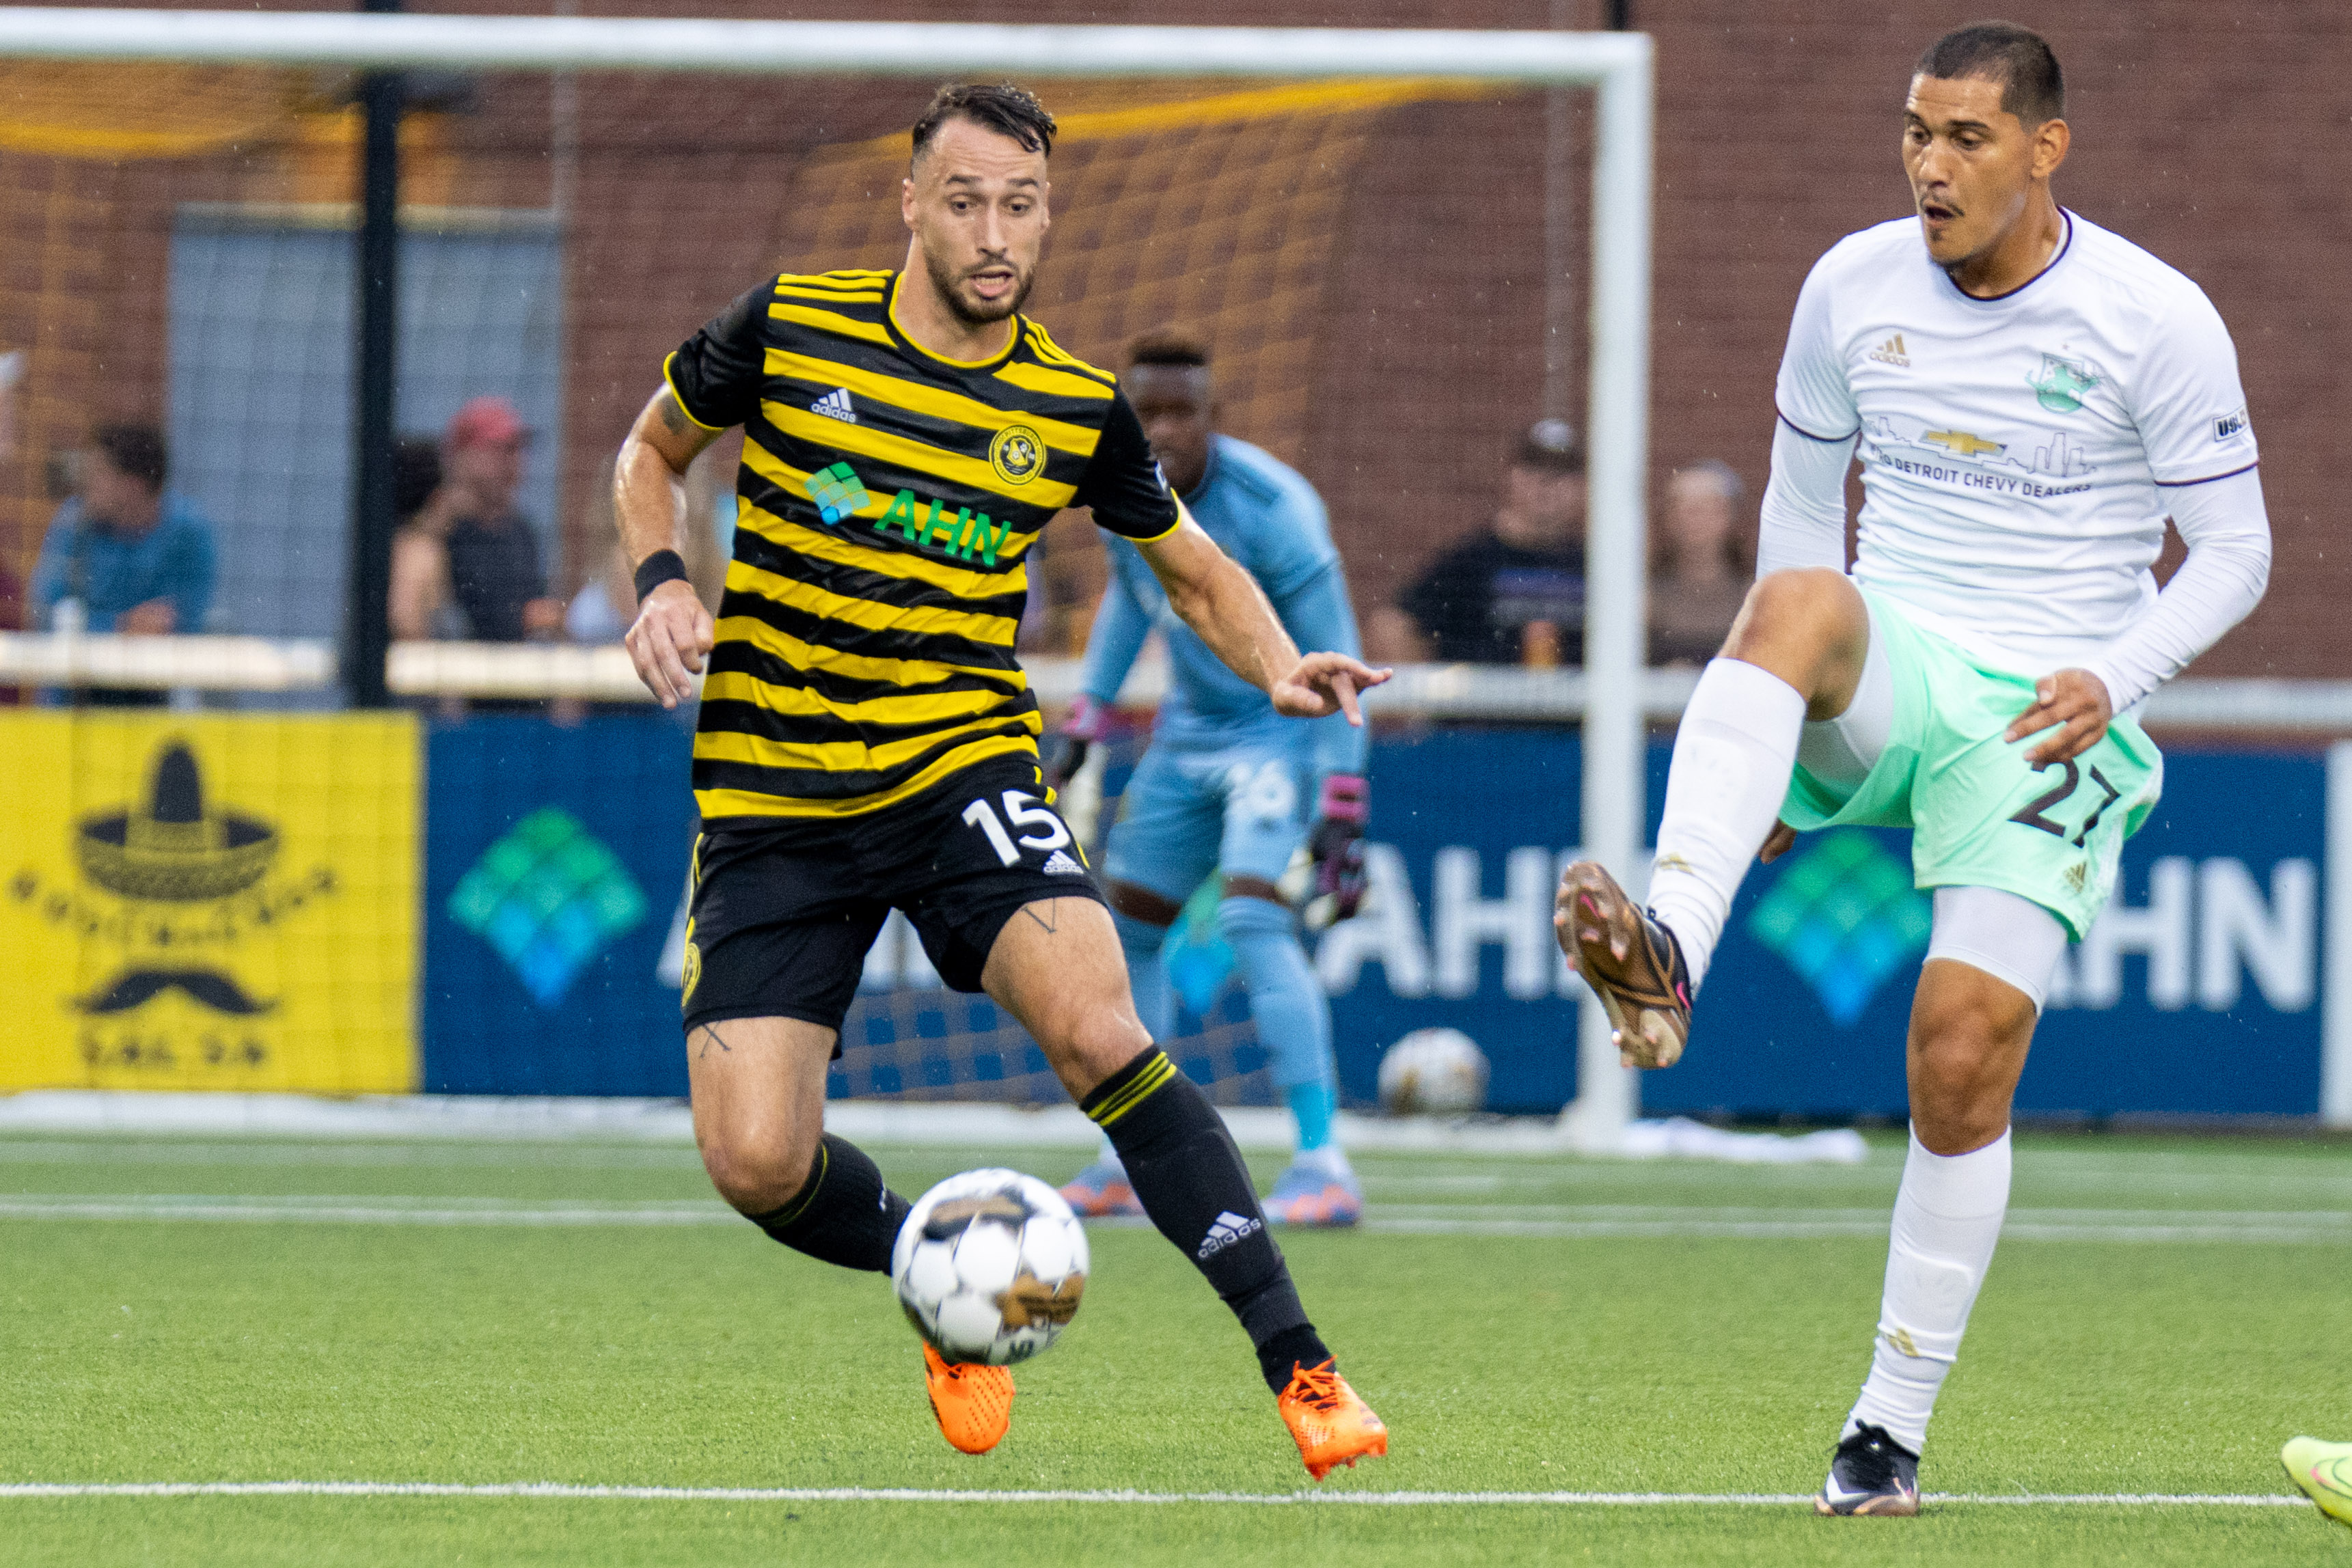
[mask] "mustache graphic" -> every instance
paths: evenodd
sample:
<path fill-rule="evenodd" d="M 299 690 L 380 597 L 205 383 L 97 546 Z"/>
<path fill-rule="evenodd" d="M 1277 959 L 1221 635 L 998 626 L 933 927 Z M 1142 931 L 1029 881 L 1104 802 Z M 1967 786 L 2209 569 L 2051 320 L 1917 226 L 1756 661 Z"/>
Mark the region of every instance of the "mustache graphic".
<path fill-rule="evenodd" d="M 142 969 L 125 972 L 90 997 L 74 1004 L 81 1013 L 107 1017 L 134 1010 L 165 991 L 177 988 L 201 1005 L 221 1013 L 237 1016 L 253 1016 L 272 1011 L 277 1003 L 250 998 L 232 977 L 208 969 Z"/>

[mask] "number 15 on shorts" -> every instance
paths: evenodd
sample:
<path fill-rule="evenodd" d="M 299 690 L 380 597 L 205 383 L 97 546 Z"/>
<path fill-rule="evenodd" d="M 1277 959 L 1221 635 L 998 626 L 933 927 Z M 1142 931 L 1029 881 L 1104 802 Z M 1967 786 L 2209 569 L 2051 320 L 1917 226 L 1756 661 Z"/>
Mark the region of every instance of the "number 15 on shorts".
<path fill-rule="evenodd" d="M 986 797 L 973 800 L 961 813 L 961 821 L 982 831 L 1004 867 L 1019 864 L 1024 848 L 1043 853 L 1068 846 L 1073 835 L 1055 811 L 1035 796 L 1017 789 L 1002 791 L 1003 816 Z M 1017 837 L 1006 828 L 1008 820 L 1014 829 L 1025 830 Z"/>

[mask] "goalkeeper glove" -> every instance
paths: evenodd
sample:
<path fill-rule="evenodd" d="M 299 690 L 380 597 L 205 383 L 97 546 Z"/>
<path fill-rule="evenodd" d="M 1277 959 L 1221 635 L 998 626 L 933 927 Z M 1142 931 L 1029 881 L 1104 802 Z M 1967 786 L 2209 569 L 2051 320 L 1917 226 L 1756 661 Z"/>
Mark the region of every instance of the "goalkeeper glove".
<path fill-rule="evenodd" d="M 1329 918 L 1342 921 L 1357 915 L 1366 888 L 1362 841 L 1368 818 L 1368 783 L 1360 775 L 1331 774 L 1323 779 L 1318 820 L 1309 836 L 1309 851 L 1315 865 L 1315 899 L 1329 898 Z"/>
<path fill-rule="evenodd" d="M 1071 779 L 1084 767 L 1091 745 L 1101 738 L 1107 725 L 1108 708 L 1083 692 L 1073 700 L 1067 718 L 1056 733 L 1056 745 L 1043 768 L 1046 783 L 1057 791 L 1066 788 Z"/>

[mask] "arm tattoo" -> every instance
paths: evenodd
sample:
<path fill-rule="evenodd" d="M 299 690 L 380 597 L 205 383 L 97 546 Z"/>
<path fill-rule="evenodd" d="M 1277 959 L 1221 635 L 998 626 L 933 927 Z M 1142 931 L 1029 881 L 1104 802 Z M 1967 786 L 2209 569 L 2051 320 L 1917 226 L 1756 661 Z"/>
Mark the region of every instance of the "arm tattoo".
<path fill-rule="evenodd" d="M 723 1053 L 731 1054 L 731 1048 L 713 1025 L 706 1024 L 698 1027 L 695 1033 L 702 1038 L 700 1047 L 697 1053 L 698 1060 L 705 1058 L 711 1044 L 715 1041 Z"/>
<path fill-rule="evenodd" d="M 1049 935 L 1058 934 L 1058 900 L 1046 901 L 1048 915 L 1040 915 L 1033 904 L 1024 905 L 1021 912 Z"/>
<path fill-rule="evenodd" d="M 685 434 L 690 422 L 674 393 L 657 401 L 656 405 L 665 429 L 674 434 Z"/>

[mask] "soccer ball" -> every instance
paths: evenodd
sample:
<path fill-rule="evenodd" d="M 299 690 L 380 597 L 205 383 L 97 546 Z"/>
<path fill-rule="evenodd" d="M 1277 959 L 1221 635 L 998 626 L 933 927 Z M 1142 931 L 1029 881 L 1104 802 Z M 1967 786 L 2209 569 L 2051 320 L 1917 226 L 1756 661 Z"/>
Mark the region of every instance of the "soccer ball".
<path fill-rule="evenodd" d="M 1391 1114 L 1466 1115 L 1483 1108 L 1489 1074 L 1488 1061 L 1471 1039 L 1455 1029 L 1438 1027 L 1411 1030 L 1384 1053 L 1378 1071 L 1378 1089 L 1382 1108 Z"/>
<path fill-rule="evenodd" d="M 917 1331 L 950 1363 L 1015 1364 L 1045 1350 L 1070 1322 L 1080 1301 L 1089 1267 L 1087 1241 L 1081 1223 L 1054 1187 L 1010 1168 L 964 1172 L 933 1186 L 915 1204 L 895 1243 L 891 1273 L 898 1298 Z"/>

